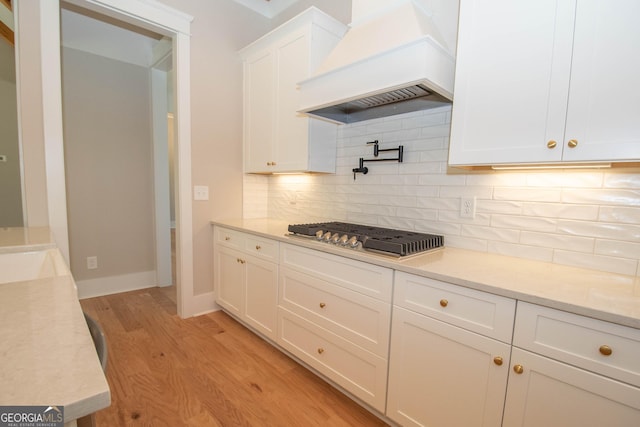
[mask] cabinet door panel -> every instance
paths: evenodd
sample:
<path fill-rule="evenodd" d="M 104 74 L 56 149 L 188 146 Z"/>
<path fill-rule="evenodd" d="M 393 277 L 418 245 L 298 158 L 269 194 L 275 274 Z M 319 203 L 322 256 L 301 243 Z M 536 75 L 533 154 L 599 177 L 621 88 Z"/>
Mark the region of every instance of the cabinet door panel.
<path fill-rule="evenodd" d="M 277 293 L 278 271 L 277 264 L 252 257 L 247 257 L 246 270 L 246 309 L 245 313 L 247 322 L 268 337 L 274 340 L 276 339 L 277 315 Z"/>
<path fill-rule="evenodd" d="M 557 161 L 561 159 L 568 84 L 571 62 L 571 45 L 573 26 L 573 3 L 567 0 L 514 1 L 508 0 L 461 0 L 460 11 L 454 100 L 452 116 L 451 145 L 449 163 L 453 165 Z M 549 139 L 558 140 L 558 146 L 551 150 L 545 145 Z"/>
<path fill-rule="evenodd" d="M 637 19 L 640 14 L 640 2 L 633 0 L 580 0 L 576 12 L 576 22 L 564 152 L 564 160 L 572 161 L 640 159 L 640 91 L 637 83 L 640 72 L 640 56 L 637 49 L 640 44 L 640 26 Z M 565 146 L 569 139 L 577 139 L 578 146 L 572 149 Z"/>
<path fill-rule="evenodd" d="M 509 366 L 510 346 L 494 340 L 394 306 L 392 326 L 388 401 L 387 406 L 387 416 L 403 425 L 420 426 L 499 426 L 501 421 Z M 502 357 L 502 365 L 494 364 L 494 357 Z"/>
<path fill-rule="evenodd" d="M 307 169 L 309 119 L 302 114 L 297 112 L 299 108 L 299 92 L 296 84 L 309 76 L 309 35 L 300 32 L 285 42 L 276 49 L 277 63 L 276 85 L 279 98 L 276 119 L 276 132 L 277 138 L 274 145 L 278 161 L 275 169 L 284 171 L 303 170 Z"/>
<path fill-rule="evenodd" d="M 245 172 L 261 172 L 270 171 L 267 165 L 275 159 L 272 150 L 274 133 L 273 126 L 273 121 L 275 104 L 273 79 L 274 71 L 274 55 L 269 51 L 258 54 L 245 62 L 244 69 L 245 77 L 244 82 L 244 135 L 245 141 L 250 141 L 254 143 L 245 143 L 244 147 L 245 167 Z"/>
<path fill-rule="evenodd" d="M 529 427 L 550 426 L 575 427 L 591 427 L 612 426 L 623 427 L 640 425 L 640 389 L 635 387 L 534 354 L 514 347 L 512 353 L 512 364 L 521 364 L 525 370 L 520 375 L 510 372 L 503 427 L 518 426 Z"/>
<path fill-rule="evenodd" d="M 216 302 L 237 316 L 241 316 L 244 310 L 244 291 L 245 273 L 244 266 L 239 261 L 243 257 L 240 253 L 217 245 L 215 255 L 215 282 Z"/>

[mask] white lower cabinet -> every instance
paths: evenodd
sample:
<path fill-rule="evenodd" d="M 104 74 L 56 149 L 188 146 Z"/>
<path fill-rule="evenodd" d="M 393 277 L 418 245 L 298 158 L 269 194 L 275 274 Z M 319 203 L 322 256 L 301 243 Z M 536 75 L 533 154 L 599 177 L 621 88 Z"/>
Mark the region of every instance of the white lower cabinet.
<path fill-rule="evenodd" d="M 505 427 L 517 426 L 536 427 L 540 426 L 559 427 L 635 427 L 640 425 L 640 389 L 576 367 L 514 347 L 512 353 L 512 363 L 520 374 L 512 370 L 510 376 L 503 425 Z"/>
<path fill-rule="evenodd" d="M 473 325 L 492 334 L 504 335 L 502 330 L 512 330 L 515 301 L 437 281 L 396 271 L 391 338 L 387 416 L 403 426 L 499 426 L 501 422 L 510 362 L 510 333 L 505 337 L 506 343 L 452 324 L 451 319 L 460 325 Z"/>
<path fill-rule="evenodd" d="M 216 302 L 226 310 L 268 338 L 275 340 L 277 333 L 277 293 L 278 271 L 277 257 L 278 243 L 267 239 L 263 239 L 243 233 L 216 227 L 215 232 L 216 236 L 214 250 L 214 287 L 216 294 Z"/>
<path fill-rule="evenodd" d="M 640 331 L 634 329 L 519 301 L 517 313 L 508 390 L 503 426 L 532 426 L 587 427 L 591 426 L 631 427 L 640 426 L 640 389 L 637 385 L 640 371 Z"/>
<path fill-rule="evenodd" d="M 350 393 L 381 413 L 385 412 L 388 366 L 388 350 L 391 308 L 390 304 L 393 276 L 393 270 L 366 263 L 291 245 L 281 245 L 279 287 L 279 327 L 278 344 L 317 371 Z"/>

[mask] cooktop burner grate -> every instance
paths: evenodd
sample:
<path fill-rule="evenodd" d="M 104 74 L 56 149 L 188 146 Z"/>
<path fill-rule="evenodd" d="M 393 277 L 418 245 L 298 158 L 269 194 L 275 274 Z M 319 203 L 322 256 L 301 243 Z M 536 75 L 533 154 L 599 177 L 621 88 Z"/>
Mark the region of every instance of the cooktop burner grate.
<path fill-rule="evenodd" d="M 306 236 L 316 236 L 317 232 L 345 235 L 349 237 L 355 236 L 364 249 L 379 251 L 400 256 L 410 255 L 439 248 L 444 246 L 444 236 L 370 226 L 339 222 L 327 222 L 325 223 L 301 224 L 289 225 L 288 230 L 293 233 Z"/>

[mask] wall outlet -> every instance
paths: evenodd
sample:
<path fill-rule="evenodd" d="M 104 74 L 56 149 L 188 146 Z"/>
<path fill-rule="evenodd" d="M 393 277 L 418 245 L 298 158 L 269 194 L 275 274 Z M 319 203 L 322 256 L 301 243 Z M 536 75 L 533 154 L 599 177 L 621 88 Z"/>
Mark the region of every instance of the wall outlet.
<path fill-rule="evenodd" d="M 97 256 L 91 256 L 86 258 L 87 268 L 88 269 L 97 269 L 98 267 L 98 265 Z"/>
<path fill-rule="evenodd" d="M 208 186 L 194 186 L 194 200 L 209 200 L 209 190 Z"/>
<path fill-rule="evenodd" d="M 470 197 L 466 196 L 461 197 L 460 217 L 474 219 L 476 211 L 476 197 L 474 196 Z"/>
<path fill-rule="evenodd" d="M 0 155 L 0 162 L 7 162 L 7 156 L 5 155 Z"/>

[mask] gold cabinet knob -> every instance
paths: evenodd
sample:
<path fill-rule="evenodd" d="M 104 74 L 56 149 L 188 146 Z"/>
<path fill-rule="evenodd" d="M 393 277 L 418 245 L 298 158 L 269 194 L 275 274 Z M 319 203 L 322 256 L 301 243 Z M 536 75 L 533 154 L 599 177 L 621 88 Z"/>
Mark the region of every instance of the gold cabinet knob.
<path fill-rule="evenodd" d="M 320 347 L 320 348 L 317 349 L 318 354 L 323 354 L 325 350 L 324 349 Z"/>
<path fill-rule="evenodd" d="M 524 371 L 524 369 L 522 365 L 517 364 L 515 365 L 514 365 L 513 369 L 516 374 L 522 374 Z"/>
<path fill-rule="evenodd" d="M 497 366 L 501 366 L 503 363 L 503 358 L 499 356 L 495 356 L 493 360 L 494 362 Z"/>
<path fill-rule="evenodd" d="M 319 307 L 321 308 L 325 308 L 326 304 L 322 302 L 320 304 L 319 302 Z"/>
<path fill-rule="evenodd" d="M 256 245 L 255 248 L 256 250 L 260 250 L 261 248 L 261 246 L 260 245 Z"/>
<path fill-rule="evenodd" d="M 237 262 L 241 264 L 245 264 L 246 261 L 238 258 L 237 261 Z"/>
<path fill-rule="evenodd" d="M 612 348 L 606 345 L 603 345 L 599 347 L 599 351 L 602 355 L 607 356 L 611 355 L 612 353 Z"/>
<path fill-rule="evenodd" d="M 447 307 L 448 305 L 448 300 L 446 299 L 441 299 L 439 303 L 440 303 L 441 307 Z"/>
<path fill-rule="evenodd" d="M 578 141 L 575 139 L 570 139 L 567 144 L 569 148 L 574 148 L 578 145 Z"/>
<path fill-rule="evenodd" d="M 271 162 L 272 164 L 272 166 L 276 166 L 276 162 Z"/>
<path fill-rule="evenodd" d="M 231 240 L 231 237 L 227 236 L 225 236 L 225 241 L 227 241 Z"/>
<path fill-rule="evenodd" d="M 557 142 L 554 140 L 549 140 L 547 143 L 547 147 L 548 149 L 552 149 L 556 147 L 557 146 Z"/>

